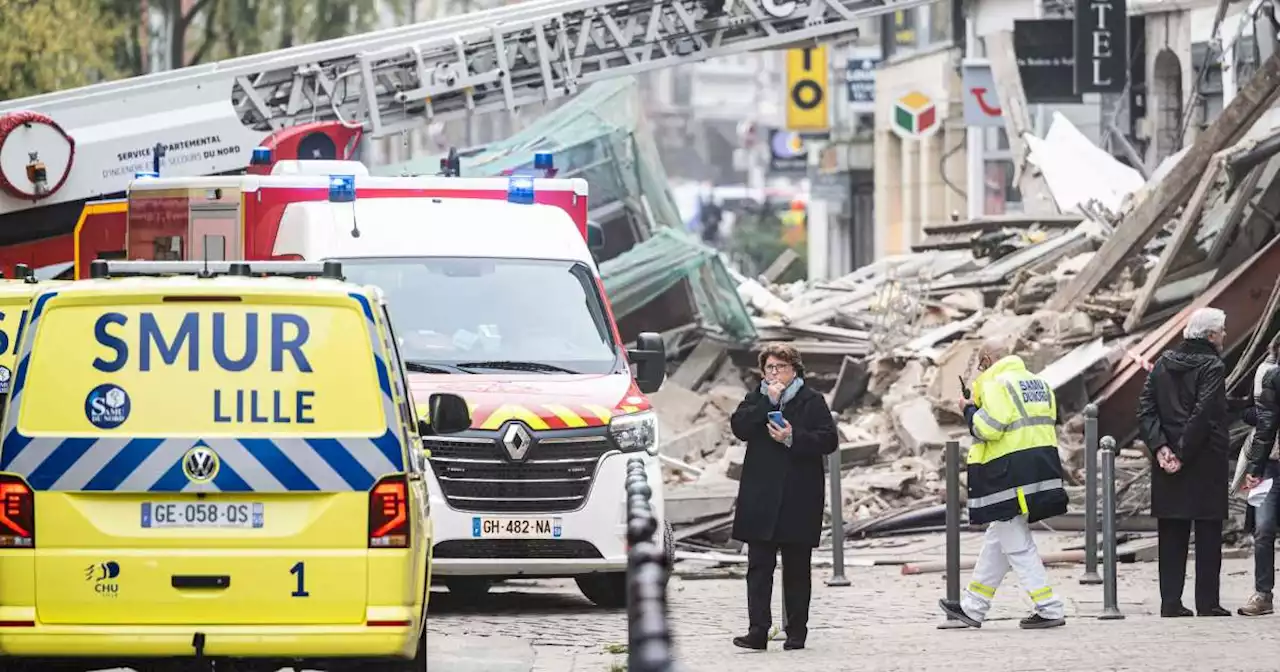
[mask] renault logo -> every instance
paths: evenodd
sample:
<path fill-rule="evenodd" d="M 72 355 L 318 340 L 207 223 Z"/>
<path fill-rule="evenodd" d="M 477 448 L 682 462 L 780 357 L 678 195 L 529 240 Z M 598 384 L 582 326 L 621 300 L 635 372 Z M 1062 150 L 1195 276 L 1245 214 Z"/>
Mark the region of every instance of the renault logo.
<path fill-rule="evenodd" d="M 525 457 L 533 442 L 531 435 L 521 423 L 513 423 L 508 426 L 503 435 L 502 442 L 511 460 L 516 461 L 522 461 Z"/>
<path fill-rule="evenodd" d="M 219 472 L 220 461 L 216 453 L 206 445 L 197 445 L 188 451 L 184 456 L 182 462 L 183 472 L 190 481 L 197 483 L 207 483 L 213 480 Z"/>

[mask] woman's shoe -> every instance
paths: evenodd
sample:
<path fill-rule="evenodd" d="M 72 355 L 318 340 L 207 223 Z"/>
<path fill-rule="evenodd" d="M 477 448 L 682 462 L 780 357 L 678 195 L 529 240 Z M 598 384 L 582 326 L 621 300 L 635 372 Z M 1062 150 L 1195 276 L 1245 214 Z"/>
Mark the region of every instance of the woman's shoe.
<path fill-rule="evenodd" d="M 1215 617 L 1232 616 L 1231 612 L 1220 606 L 1216 606 L 1205 610 L 1197 610 L 1197 616 L 1204 617 Z"/>
<path fill-rule="evenodd" d="M 752 630 L 745 635 L 733 638 L 732 642 L 737 647 L 754 650 L 766 650 L 768 642 L 768 633 Z"/>
<path fill-rule="evenodd" d="M 1180 604 L 1166 606 L 1162 605 L 1160 613 L 1161 617 L 1190 617 L 1194 615 L 1194 612 Z"/>

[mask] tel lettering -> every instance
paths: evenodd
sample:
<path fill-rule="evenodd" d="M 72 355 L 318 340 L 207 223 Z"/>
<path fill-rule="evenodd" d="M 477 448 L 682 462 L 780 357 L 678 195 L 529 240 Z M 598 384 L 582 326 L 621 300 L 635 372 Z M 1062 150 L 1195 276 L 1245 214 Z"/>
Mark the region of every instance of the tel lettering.
<path fill-rule="evenodd" d="M 202 354 L 200 320 L 204 314 L 192 312 L 183 316 L 177 328 L 167 335 L 151 312 L 143 312 L 138 317 L 137 337 L 138 371 L 151 371 L 155 356 L 166 366 L 176 366 L 181 358 L 187 371 L 200 371 Z M 310 337 L 309 323 L 300 315 L 289 313 L 271 313 L 268 346 L 271 372 L 283 372 L 286 353 L 300 373 L 312 373 L 312 368 L 302 349 Z M 209 352 L 218 368 L 230 372 L 246 371 L 258 361 L 260 336 L 259 314 L 247 313 L 242 327 L 244 336 L 244 352 L 228 353 L 227 338 L 227 315 L 221 312 L 213 312 L 211 329 L 212 342 Z M 114 353 L 112 358 L 96 357 L 92 364 L 95 369 L 108 373 L 120 372 L 128 363 L 131 355 L 130 344 L 123 335 L 130 322 L 129 317 L 121 313 L 109 312 L 99 316 L 94 325 L 94 340 Z"/>

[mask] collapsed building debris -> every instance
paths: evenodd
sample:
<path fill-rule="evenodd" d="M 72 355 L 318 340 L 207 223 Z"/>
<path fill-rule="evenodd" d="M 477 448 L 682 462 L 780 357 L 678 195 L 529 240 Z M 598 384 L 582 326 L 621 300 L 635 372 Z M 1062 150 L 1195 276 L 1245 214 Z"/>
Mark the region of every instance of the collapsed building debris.
<path fill-rule="evenodd" d="M 654 400 L 662 418 L 663 454 L 668 458 L 668 511 L 677 524 L 676 541 L 682 550 L 737 562 L 736 545 L 729 539 L 733 502 L 745 449 L 729 432 L 727 418 L 748 388 L 759 383 L 754 360 L 763 341 L 789 341 L 805 356 L 808 382 L 827 394 L 840 430 L 841 494 L 845 542 L 941 528 L 945 514 L 941 449 L 948 440 L 971 443 L 962 419 L 960 380 L 971 378 L 976 351 L 987 338 L 1014 339 L 1027 365 L 1054 386 L 1060 410 L 1059 450 L 1073 503 L 1068 514 L 1040 524 L 1044 530 L 1083 530 L 1084 447 L 1082 410 L 1089 401 L 1100 404 L 1100 433 L 1115 436 L 1123 448 L 1116 465 L 1120 529 L 1135 536 L 1155 530 L 1149 510 L 1149 450 L 1135 439 L 1137 394 L 1151 361 L 1176 341 L 1191 310 L 1207 305 L 1226 309 L 1231 330 L 1227 351 L 1232 395 L 1243 394 L 1253 368 L 1280 327 L 1280 230 L 1270 212 L 1280 211 L 1280 132 L 1253 130 L 1238 144 L 1210 158 L 1208 171 L 1161 220 L 1161 230 L 1114 263 L 1114 270 L 1084 293 L 1071 289 L 1085 273 L 1096 273 L 1099 249 L 1151 211 L 1145 200 L 1168 197 L 1157 184 L 1169 171 L 1132 193 L 1109 192 L 1092 199 L 1073 193 L 1077 207 L 1059 207 L 1064 212 L 1104 213 L 1106 222 L 1085 214 L 994 218 L 931 228 L 913 253 L 884 259 L 835 280 L 778 285 L 765 278 L 734 277 L 742 303 L 750 309 L 757 339 L 749 344 L 727 338 L 714 329 L 693 328 L 668 334 L 670 351 L 697 353 L 680 364 L 662 392 L 679 398 L 680 411 Z M 1056 178 L 1074 173 L 1053 165 L 1054 153 L 1036 146 L 1047 183 L 1057 199 Z M 1239 529 L 1243 500 L 1233 497 L 1233 529 Z M 1248 433 L 1236 425 L 1231 436 L 1237 449 Z M 1073 142 L 1071 133 L 1058 133 L 1058 144 Z"/>

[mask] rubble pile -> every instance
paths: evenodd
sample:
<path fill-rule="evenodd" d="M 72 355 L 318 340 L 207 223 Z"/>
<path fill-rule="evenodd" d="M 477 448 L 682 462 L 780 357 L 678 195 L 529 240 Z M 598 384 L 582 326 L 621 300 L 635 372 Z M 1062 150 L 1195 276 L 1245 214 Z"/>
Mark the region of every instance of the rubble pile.
<path fill-rule="evenodd" d="M 931 228 L 911 254 L 886 258 L 836 280 L 780 285 L 773 282 L 793 260 L 785 255 L 759 278 L 734 277 L 757 332 L 756 343 L 731 342 L 703 323 L 666 333 L 668 352 L 683 358 L 654 400 L 662 424 L 660 449 L 667 468 L 666 510 L 679 548 L 732 564 L 741 560 L 728 534 L 745 447 L 730 434 L 727 418 L 750 386 L 758 385 L 755 360 L 761 342 L 786 340 L 803 353 L 807 383 L 825 393 L 840 429 L 841 502 L 846 540 L 941 528 L 944 518 L 943 445 L 950 440 L 972 445 L 961 416 L 963 380 L 971 380 L 977 352 L 987 338 L 1009 341 L 1031 369 L 1053 386 L 1059 409 L 1059 450 L 1072 503 L 1069 513 L 1037 525 L 1059 531 L 1083 530 L 1084 408 L 1090 401 L 1099 405 L 1099 434 L 1115 436 L 1122 450 L 1116 461 L 1119 530 L 1128 534 L 1155 531 L 1149 511 L 1149 449 L 1135 441 L 1137 397 L 1152 361 L 1176 342 L 1191 308 L 1214 306 L 1227 310 L 1229 323 L 1243 325 L 1229 345 L 1228 394 L 1248 397 L 1251 374 L 1280 315 L 1280 232 L 1257 200 L 1280 201 L 1280 191 L 1262 178 L 1280 168 L 1280 131 L 1242 140 L 1232 156 L 1217 155 L 1202 172 L 1203 148 L 1157 173 L 1145 186 L 1090 200 L 1087 208 L 1059 196 L 1079 186 L 1080 170 L 1053 165 L 1058 160 L 1087 154 L 1080 147 L 1036 152 L 1058 206 L 1084 214 L 992 218 Z M 1235 421 L 1231 434 L 1234 450 L 1244 443 L 1249 429 Z M 1243 499 L 1232 497 L 1232 511 L 1242 513 Z M 1186 187 L 1161 189 L 1170 178 Z M 1225 179 L 1233 169 L 1243 180 Z"/>

